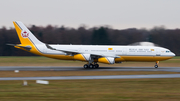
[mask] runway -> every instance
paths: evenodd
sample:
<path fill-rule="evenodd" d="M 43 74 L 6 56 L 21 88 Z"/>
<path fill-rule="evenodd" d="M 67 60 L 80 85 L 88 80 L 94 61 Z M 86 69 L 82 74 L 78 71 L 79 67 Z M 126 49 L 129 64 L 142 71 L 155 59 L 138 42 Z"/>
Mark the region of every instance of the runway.
<path fill-rule="evenodd" d="M 45 66 L 45 67 L 21 66 L 0 66 L 0 71 L 12 71 L 16 70 L 23 71 L 161 71 L 176 72 L 180 72 L 180 67 L 161 67 L 157 68 L 149 67 L 101 67 L 97 69 L 85 69 L 81 67 L 51 67 Z M 151 75 L 114 75 L 96 76 L 66 76 L 48 77 L 4 77 L 0 78 L 0 80 L 73 80 L 90 79 L 134 79 L 151 78 L 180 78 L 180 74 L 155 74 Z"/>
<path fill-rule="evenodd" d="M 0 80 L 79 80 L 88 79 L 86 80 L 93 79 L 136 79 L 151 78 L 180 78 L 180 74 L 159 74 L 155 75 L 115 75 L 99 76 L 66 76 L 50 77 L 6 77 L 0 78 Z"/>
<path fill-rule="evenodd" d="M 157 68 L 151 67 L 101 67 L 97 69 L 85 69 L 82 67 L 57 67 L 41 66 L 0 66 L 0 71 L 12 71 L 16 70 L 25 71 L 161 71 L 176 72 L 180 72 L 180 67 L 161 67 Z"/>

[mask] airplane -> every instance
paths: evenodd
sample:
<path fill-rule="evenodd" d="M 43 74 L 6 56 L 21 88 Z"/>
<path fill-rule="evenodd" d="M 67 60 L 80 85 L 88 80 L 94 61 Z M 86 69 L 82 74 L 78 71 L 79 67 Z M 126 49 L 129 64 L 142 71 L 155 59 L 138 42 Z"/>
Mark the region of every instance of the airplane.
<path fill-rule="evenodd" d="M 122 46 L 114 45 L 65 45 L 47 44 L 40 41 L 34 36 L 31 32 L 22 22 L 18 21 L 14 21 L 13 23 L 15 27 L 18 36 L 21 44 L 7 44 L 13 46 L 16 48 L 21 49 L 25 51 L 33 53 L 37 55 L 43 56 L 56 59 L 67 60 L 75 60 L 84 61 L 88 63 L 83 66 L 86 70 L 88 68 L 92 69 L 95 68 L 99 68 L 99 66 L 98 61 L 99 63 L 112 64 L 119 63 L 127 61 L 151 62 L 155 62 L 155 68 L 158 68 L 159 61 L 161 61 L 173 58 L 176 55 L 168 49 L 162 47 L 152 46 L 130 46 L 120 45 Z"/>

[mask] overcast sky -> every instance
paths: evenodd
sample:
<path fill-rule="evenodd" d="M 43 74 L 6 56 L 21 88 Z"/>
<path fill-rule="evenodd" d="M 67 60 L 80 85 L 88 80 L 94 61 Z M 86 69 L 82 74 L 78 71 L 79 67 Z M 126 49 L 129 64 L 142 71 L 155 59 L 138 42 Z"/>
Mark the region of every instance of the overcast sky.
<path fill-rule="evenodd" d="M 67 27 L 71 27 L 76 28 L 83 24 L 87 25 L 89 27 L 104 25 L 109 25 L 113 28 L 117 29 L 134 28 L 152 28 L 155 26 L 159 26 L 163 25 L 167 28 L 171 29 L 180 28 L 180 0 L 0 0 L 0 27 L 5 26 L 8 28 L 13 26 L 12 21 L 22 21 L 26 25 L 31 26 L 29 25 L 46 26 L 49 24 L 59 26 L 63 25 Z"/>

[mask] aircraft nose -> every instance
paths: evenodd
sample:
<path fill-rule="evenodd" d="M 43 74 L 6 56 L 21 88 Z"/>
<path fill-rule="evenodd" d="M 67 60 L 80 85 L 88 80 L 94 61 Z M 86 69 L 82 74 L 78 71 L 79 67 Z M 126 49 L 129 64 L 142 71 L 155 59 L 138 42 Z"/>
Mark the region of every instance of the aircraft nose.
<path fill-rule="evenodd" d="M 171 56 L 175 57 L 173 56 L 176 56 L 175 53 L 174 54 L 172 51 Z"/>

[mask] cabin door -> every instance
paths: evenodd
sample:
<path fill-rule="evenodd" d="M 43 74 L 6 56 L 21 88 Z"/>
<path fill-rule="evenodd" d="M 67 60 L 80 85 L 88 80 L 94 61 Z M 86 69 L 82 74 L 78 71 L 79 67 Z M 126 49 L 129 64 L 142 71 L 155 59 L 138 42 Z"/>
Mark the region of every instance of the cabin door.
<path fill-rule="evenodd" d="M 127 55 L 127 48 L 123 48 L 122 55 Z"/>
<path fill-rule="evenodd" d="M 156 49 L 156 56 L 161 56 L 160 51 L 159 49 Z"/>

